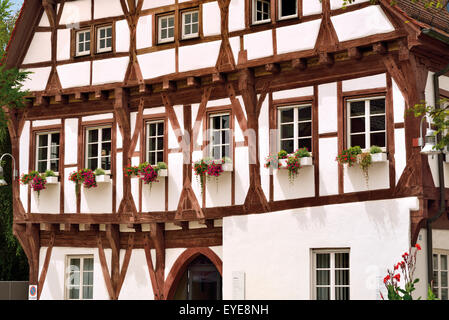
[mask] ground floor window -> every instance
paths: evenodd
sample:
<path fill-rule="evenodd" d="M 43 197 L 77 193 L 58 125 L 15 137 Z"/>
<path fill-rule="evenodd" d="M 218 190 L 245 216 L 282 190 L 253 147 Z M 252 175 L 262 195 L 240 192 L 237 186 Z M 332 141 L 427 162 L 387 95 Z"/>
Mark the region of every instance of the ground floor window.
<path fill-rule="evenodd" d="M 448 257 L 449 253 L 445 252 L 446 253 L 438 252 L 434 252 L 433 257 L 433 291 L 435 295 L 438 299 L 444 300 L 448 300 Z"/>
<path fill-rule="evenodd" d="M 93 256 L 67 256 L 66 289 L 66 299 L 71 300 L 82 300 L 93 299 Z"/>

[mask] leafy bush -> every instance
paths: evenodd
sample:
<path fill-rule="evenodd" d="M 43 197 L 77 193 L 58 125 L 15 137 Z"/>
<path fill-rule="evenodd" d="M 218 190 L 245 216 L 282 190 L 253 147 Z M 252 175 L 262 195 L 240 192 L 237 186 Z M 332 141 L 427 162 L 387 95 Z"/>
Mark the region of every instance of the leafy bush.
<path fill-rule="evenodd" d="M 56 177 L 56 173 L 55 175 L 54 171 L 50 170 L 47 170 L 44 174 L 45 177 Z"/>
<path fill-rule="evenodd" d="M 278 153 L 278 159 L 285 159 L 289 156 L 288 155 L 287 151 L 283 150 L 280 150 Z"/>
<path fill-rule="evenodd" d="M 158 169 L 167 169 L 167 164 L 164 162 L 158 162 L 157 165 Z"/>
<path fill-rule="evenodd" d="M 95 176 L 99 176 L 104 175 L 106 174 L 104 170 L 100 168 L 97 168 L 95 171 Z"/>
<path fill-rule="evenodd" d="M 301 148 L 300 148 L 295 151 L 295 156 L 298 158 L 306 157 L 310 157 L 311 155 L 307 148 L 305 147 Z"/>
<path fill-rule="evenodd" d="M 373 145 L 372 147 L 371 145 L 370 152 L 372 154 L 381 153 L 383 152 L 381 148 L 378 146 Z"/>

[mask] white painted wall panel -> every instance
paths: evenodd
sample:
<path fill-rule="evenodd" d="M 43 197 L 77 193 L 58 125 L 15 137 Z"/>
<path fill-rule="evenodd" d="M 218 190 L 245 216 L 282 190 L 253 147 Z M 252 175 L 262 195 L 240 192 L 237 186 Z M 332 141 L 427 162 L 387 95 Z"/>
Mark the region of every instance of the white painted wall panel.
<path fill-rule="evenodd" d="M 120 203 L 123 198 L 123 169 L 121 168 L 124 168 L 123 163 L 123 152 L 117 152 L 116 155 L 116 166 L 117 170 L 115 175 L 114 177 L 116 180 L 116 208 L 118 209 L 120 205 Z"/>
<path fill-rule="evenodd" d="M 319 152 L 320 156 L 319 159 L 320 177 L 319 175 L 320 191 L 319 189 L 320 196 L 332 195 L 333 194 L 338 194 L 338 164 L 335 160 L 338 153 L 338 138 L 323 138 L 319 140 Z"/>
<path fill-rule="evenodd" d="M 202 6 L 203 29 L 204 36 L 208 36 L 217 35 L 221 34 L 221 16 L 219 7 L 217 2 L 210 2 L 208 3 L 204 3 Z"/>
<path fill-rule="evenodd" d="M 75 1 L 67 1 L 64 5 L 63 11 L 61 17 L 60 24 L 67 24 L 65 25 L 75 24 L 84 21 L 88 21 L 92 19 L 91 12 L 91 0 L 79 0 Z"/>
<path fill-rule="evenodd" d="M 220 50 L 221 40 L 219 41 L 207 42 L 189 46 L 183 46 L 179 48 L 179 71 L 181 72 L 193 70 L 210 67 L 214 67 L 217 61 L 219 52 Z M 196 59 L 192 57 L 202 57 Z"/>
<path fill-rule="evenodd" d="M 112 181 L 107 183 L 97 183 L 97 187 L 88 189 L 81 187 L 81 213 L 112 213 Z"/>
<path fill-rule="evenodd" d="M 66 119 L 65 122 L 65 146 L 77 146 L 78 144 L 78 119 Z M 77 154 L 78 148 L 65 148 L 65 155 L 64 153 L 65 164 L 76 164 L 77 162 Z"/>
<path fill-rule="evenodd" d="M 235 149 L 235 168 L 237 168 L 235 171 L 235 204 L 240 205 L 244 203 L 246 198 L 247 193 L 249 188 L 249 168 L 248 164 L 249 162 L 248 151 L 248 147 L 239 147 Z"/>
<path fill-rule="evenodd" d="M 405 130 L 404 128 L 394 129 L 395 145 L 395 165 L 396 179 L 396 183 L 398 182 L 406 166 L 406 160 L 405 137 Z"/>
<path fill-rule="evenodd" d="M 343 81 L 342 82 L 342 90 L 343 92 L 348 91 L 360 90 L 378 88 L 385 88 L 386 86 L 386 74 L 384 73 L 382 74 L 359 78 Z"/>
<path fill-rule="evenodd" d="M 298 88 L 292 89 L 273 92 L 273 100 L 298 97 L 312 96 L 314 95 L 314 91 L 313 86 L 309 86 L 309 87 Z"/>
<path fill-rule="evenodd" d="M 120 21 L 116 21 L 115 29 L 116 33 L 115 46 L 116 52 L 127 52 L 129 51 L 130 43 L 130 32 L 127 21 L 125 20 L 118 20 Z"/>
<path fill-rule="evenodd" d="M 237 65 L 238 63 L 238 59 L 240 48 L 240 41 L 239 37 L 231 37 L 233 38 L 229 38 L 229 40 L 230 44 L 234 59 L 235 64 Z"/>
<path fill-rule="evenodd" d="M 247 56 L 248 60 L 255 59 L 274 55 L 273 53 L 272 30 L 263 31 L 244 35 L 244 46 L 247 51 Z"/>
<path fill-rule="evenodd" d="M 315 197 L 314 170 L 314 166 L 307 166 L 300 169 L 298 174 L 295 178 L 290 181 L 288 175 L 288 169 L 273 170 L 273 177 L 274 201 L 300 198 Z"/>
<path fill-rule="evenodd" d="M 262 104 L 260 113 L 258 121 L 259 121 L 259 128 L 258 132 L 259 136 L 259 157 L 261 180 L 261 185 L 267 199 L 269 199 L 270 191 L 270 170 L 264 168 L 265 159 L 268 155 L 270 151 L 270 147 L 269 143 L 270 139 L 269 120 L 269 99 L 267 94 Z M 243 135 L 241 141 L 245 141 Z M 260 98 L 260 94 L 257 97 L 258 101 Z M 239 125 L 235 126 L 239 128 L 241 133 Z M 235 121 L 236 124 L 239 122 Z"/>
<path fill-rule="evenodd" d="M 404 122 L 405 101 L 403 96 L 398 86 L 394 80 L 392 78 L 392 83 L 393 103 L 393 107 L 394 121 L 395 123 L 399 123 Z"/>
<path fill-rule="evenodd" d="M 119 126 L 119 125 L 117 122 L 116 129 L 116 148 L 118 149 L 123 148 L 123 139 Z"/>
<path fill-rule="evenodd" d="M 230 32 L 244 29 L 245 27 L 245 0 L 231 0 L 229 7 L 229 26 L 228 28 Z"/>
<path fill-rule="evenodd" d="M 319 85 L 318 88 L 318 108 L 319 134 L 332 132 L 336 132 L 338 125 L 337 121 L 338 117 L 337 106 L 338 102 L 337 95 L 337 83 L 327 83 L 329 84 Z"/>
<path fill-rule="evenodd" d="M 141 68 L 142 74 L 145 79 L 154 78 L 175 72 L 175 49 L 170 49 L 146 54 L 138 55 L 137 57 Z"/>
<path fill-rule="evenodd" d="M 142 183 L 142 212 L 160 211 L 165 211 L 165 185 L 167 177 L 159 177 L 157 180 L 160 182 L 155 182 L 151 184 L 146 184 Z"/>
<path fill-rule="evenodd" d="M 28 79 L 26 79 L 23 83 L 23 87 L 22 85 L 23 90 L 36 91 L 41 91 L 45 90 L 51 71 L 51 67 L 44 67 L 40 68 L 22 69 L 20 70 L 22 71 L 27 71 L 32 73 L 28 75 Z"/>
<path fill-rule="evenodd" d="M 153 300 L 154 296 L 149 275 L 144 249 L 134 249 L 132 252 L 128 268 L 120 294 L 119 299 L 124 300 Z M 123 261 L 126 250 L 120 250 L 120 261 Z"/>
<path fill-rule="evenodd" d="M 308 0 L 302 2 L 302 10 L 303 16 L 306 16 L 314 14 L 318 14 L 322 12 L 322 4 L 320 0 Z"/>
<path fill-rule="evenodd" d="M 149 47 L 153 46 L 152 45 L 152 17 L 151 15 L 147 15 L 139 18 L 137 26 L 136 35 L 136 45 L 137 49 L 139 49 Z"/>
<path fill-rule="evenodd" d="M 90 85 L 90 61 L 75 63 L 61 65 L 57 66 L 58 75 L 63 89 L 67 88 Z"/>
<path fill-rule="evenodd" d="M 120 3 L 120 0 L 95 0 L 94 3 L 94 19 L 99 19 L 103 18 L 119 16 L 124 14 Z"/>
<path fill-rule="evenodd" d="M 31 125 L 30 121 L 25 121 L 19 141 L 20 144 L 19 149 L 18 169 L 16 166 L 16 170 L 18 170 L 18 179 L 24 174 L 29 173 L 29 158 L 30 136 L 30 125 Z M 28 209 L 28 190 L 29 186 L 27 185 L 20 184 L 20 188 L 19 192 L 21 201 L 25 211 L 26 213 Z"/>
<path fill-rule="evenodd" d="M 148 9 L 155 8 L 163 6 L 175 4 L 175 0 L 145 0 L 143 4 L 142 10 Z"/>
<path fill-rule="evenodd" d="M 366 37 L 371 35 L 391 32 L 395 30 L 393 26 L 379 6 L 373 5 L 362 9 L 330 17 L 340 42 Z"/>
<path fill-rule="evenodd" d="M 129 57 L 122 57 L 118 58 L 105 59 L 94 61 L 92 66 L 93 70 L 92 75 L 92 85 L 97 85 L 101 84 L 119 82 L 123 82 L 128 65 L 129 61 Z"/>
<path fill-rule="evenodd" d="M 50 27 L 50 25 L 48 17 L 45 11 L 44 10 L 41 18 L 41 19 L 39 23 L 39 27 Z"/>
<path fill-rule="evenodd" d="M 94 115 L 90 116 L 86 116 L 82 117 L 82 121 L 84 122 L 87 121 L 95 121 L 100 120 L 113 119 L 114 115 L 113 113 L 105 113 L 103 114 Z"/>
<path fill-rule="evenodd" d="M 333 10 L 338 9 L 343 7 L 343 1 L 339 0 L 330 0 L 331 10 Z M 367 2 L 370 0 L 358 0 L 354 2 L 356 3 L 350 4 L 346 4 L 346 7 L 349 7 L 353 5 L 353 4 L 357 4 L 365 2 Z"/>
<path fill-rule="evenodd" d="M 169 179 L 169 187 L 168 191 L 169 195 L 168 208 L 169 211 L 178 209 L 177 208 L 183 184 L 182 178 L 183 174 L 175 174 L 182 172 L 183 162 L 183 157 L 182 153 L 172 153 L 168 155 L 168 164 L 169 172 L 171 172 L 167 178 Z"/>
<path fill-rule="evenodd" d="M 23 64 L 35 63 L 49 61 L 51 60 L 51 32 L 35 32 L 32 40 L 23 61 Z"/>
<path fill-rule="evenodd" d="M 67 180 L 64 184 L 64 213 L 76 213 L 76 202 L 77 204 L 76 196 L 76 192 L 75 183 L 72 182 Z M 76 167 L 70 167 L 64 169 L 64 173 L 65 177 L 69 177 L 71 173 L 76 171 L 79 169 Z"/>
<path fill-rule="evenodd" d="M 207 108 L 211 107 L 222 106 L 231 105 L 231 100 L 228 98 L 222 98 L 224 99 L 209 100 L 207 103 Z"/>
<path fill-rule="evenodd" d="M 156 107 L 152 108 L 147 108 L 143 110 L 143 115 L 147 115 L 156 114 L 165 113 L 165 107 Z"/>
<path fill-rule="evenodd" d="M 38 120 L 32 121 L 32 126 L 35 127 L 45 126 L 52 125 L 56 125 L 61 124 L 61 119 L 53 119 L 49 120 Z"/>
<path fill-rule="evenodd" d="M 449 91 L 449 77 L 447 76 L 440 76 L 439 80 L 439 84 L 440 88 L 444 89 L 445 90 Z"/>
<path fill-rule="evenodd" d="M 69 29 L 61 29 L 57 31 L 57 60 L 69 60 L 70 58 L 71 35 L 71 30 Z"/>
<path fill-rule="evenodd" d="M 47 183 L 44 190 L 41 190 L 39 196 L 38 193 L 32 190 L 31 193 L 31 212 L 34 213 L 55 214 L 59 214 L 60 210 L 59 206 L 60 202 L 60 183 L 54 184 L 49 184 Z"/>
<path fill-rule="evenodd" d="M 313 49 L 315 46 L 321 23 L 321 19 L 320 19 L 302 23 L 296 24 L 276 29 L 277 49 L 277 53 L 280 54 L 291 52 L 298 51 Z M 299 38 L 298 35 L 302 35 Z"/>
<path fill-rule="evenodd" d="M 370 190 L 385 189 L 389 188 L 389 162 L 382 162 L 380 163 L 372 163 L 368 171 L 368 181 L 365 180 L 365 177 L 362 171 L 358 165 L 349 168 L 344 168 L 344 192 L 346 193 L 366 191 Z"/>
<path fill-rule="evenodd" d="M 206 189 L 205 193 L 206 201 L 206 207 L 229 206 L 231 205 L 231 191 L 232 185 L 231 172 L 223 172 L 218 178 L 206 176 Z"/>

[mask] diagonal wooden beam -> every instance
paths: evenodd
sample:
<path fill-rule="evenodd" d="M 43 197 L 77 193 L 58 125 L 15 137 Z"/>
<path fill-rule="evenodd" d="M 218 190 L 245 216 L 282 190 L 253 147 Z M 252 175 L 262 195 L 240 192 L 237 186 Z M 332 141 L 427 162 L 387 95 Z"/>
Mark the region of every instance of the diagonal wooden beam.
<path fill-rule="evenodd" d="M 161 93 L 163 103 L 165 107 L 166 112 L 176 136 L 178 141 L 179 147 L 183 148 L 182 147 L 182 133 L 180 125 L 178 119 L 174 110 L 173 105 L 167 93 L 163 92 L 164 93 Z"/>
<path fill-rule="evenodd" d="M 266 81 L 263 87 L 259 98 L 257 103 L 256 110 L 256 117 L 259 118 L 262 106 L 263 103 L 269 91 L 270 85 L 271 85 L 271 81 L 269 80 L 267 81 Z"/>
<path fill-rule="evenodd" d="M 192 135 L 194 150 L 198 147 L 197 141 L 200 130 L 200 128 L 203 122 L 203 118 L 206 112 L 207 103 L 208 103 L 213 87 L 205 87 L 203 91 L 201 102 L 199 106 L 197 114 L 192 132 Z"/>
<path fill-rule="evenodd" d="M 134 245 L 134 233 L 130 233 L 128 237 L 128 243 L 120 272 L 120 275 L 118 283 L 115 292 L 117 298 L 119 297 L 121 289 L 125 279 L 133 249 Z"/>
<path fill-rule="evenodd" d="M 39 279 L 38 284 L 38 289 L 37 298 L 39 301 L 42 292 L 46 277 L 48 270 L 50 260 L 55 240 L 55 230 L 54 225 L 51 226 L 52 230 L 50 238 L 50 241 L 46 251 L 46 254 L 44 262 Z"/>
<path fill-rule="evenodd" d="M 150 242 L 150 236 L 148 232 L 145 232 L 144 237 L 144 250 L 148 268 L 151 282 L 153 290 L 154 298 L 156 300 L 161 300 L 162 292 L 163 292 L 159 286 L 156 276 L 154 265 L 152 260 Z"/>
<path fill-rule="evenodd" d="M 115 300 L 116 298 L 114 290 L 112 281 L 107 264 L 103 246 L 100 232 L 98 232 L 97 235 L 97 242 L 99 257 L 100 263 L 102 268 L 102 272 L 108 292 L 109 296 L 111 300 Z"/>

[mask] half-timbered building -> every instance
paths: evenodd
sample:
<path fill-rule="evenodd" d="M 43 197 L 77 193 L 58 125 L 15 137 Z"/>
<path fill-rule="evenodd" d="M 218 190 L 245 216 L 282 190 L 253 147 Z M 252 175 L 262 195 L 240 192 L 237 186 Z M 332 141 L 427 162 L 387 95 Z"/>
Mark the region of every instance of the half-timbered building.
<path fill-rule="evenodd" d="M 9 134 L 19 175 L 52 170 L 58 178 L 39 193 L 15 179 L 13 183 L 14 222 L 13 229 L 29 260 L 29 284 L 37 284 L 39 299 L 378 299 L 386 272 L 410 246 L 420 243 L 416 274 L 421 280 L 416 295 L 426 295 L 426 283 L 432 276 L 435 290 L 442 299 L 448 298 L 447 267 L 449 248 L 449 224 L 445 205 L 449 184 L 449 168 L 442 156 L 423 155 L 417 141 L 421 119 L 405 111 L 424 100 L 433 105 L 442 97 L 449 97 L 449 74 L 440 74 L 449 61 L 449 13 L 442 9 L 431 18 L 423 7 L 404 0 L 393 6 L 386 0 L 374 4 L 361 0 L 344 8 L 341 0 L 25 0 L 7 50 L 6 66 L 32 72 L 23 87 L 31 92 L 26 107 L 10 112 Z M 264 165 L 269 154 L 284 150 L 290 154 L 306 146 L 312 157 L 303 163 L 296 176 L 290 177 L 287 169 Z M 348 167 L 335 160 L 344 149 L 356 146 L 368 151 L 374 145 L 379 147 L 382 155 L 370 165 L 367 177 L 358 165 Z M 193 163 L 208 157 L 230 161 L 219 177 L 209 177 L 202 181 L 195 173 Z M 168 171 L 149 184 L 123 170 L 146 162 L 152 166 L 164 161 Z M 102 169 L 95 188 L 77 187 L 69 176 L 80 169 Z"/>

